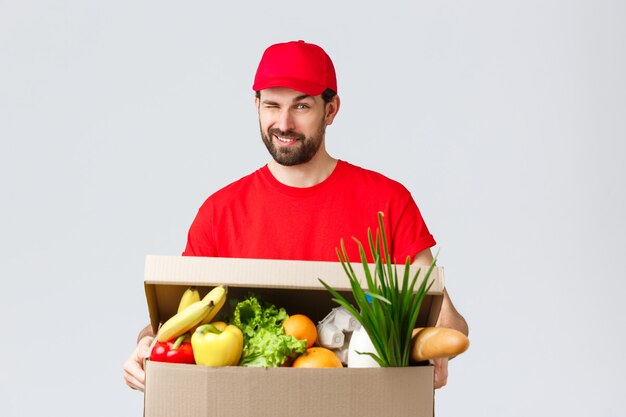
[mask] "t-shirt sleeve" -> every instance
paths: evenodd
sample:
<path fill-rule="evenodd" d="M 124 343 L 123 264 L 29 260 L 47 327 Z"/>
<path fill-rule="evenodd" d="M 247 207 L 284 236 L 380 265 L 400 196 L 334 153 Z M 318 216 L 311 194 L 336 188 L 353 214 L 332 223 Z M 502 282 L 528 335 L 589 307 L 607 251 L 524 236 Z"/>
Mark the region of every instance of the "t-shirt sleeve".
<path fill-rule="evenodd" d="M 217 249 L 214 238 L 213 219 L 213 211 L 211 202 L 208 199 L 200 208 L 188 232 L 186 247 L 182 255 L 185 256 L 207 256 L 212 257 L 217 256 Z"/>
<path fill-rule="evenodd" d="M 408 191 L 403 206 L 400 210 L 400 215 L 395 223 L 393 241 L 393 252 L 396 258 L 396 262 L 403 263 L 409 255 L 412 261 L 418 253 L 428 248 L 433 247 L 436 243 L 426 224 L 416 203 Z"/>

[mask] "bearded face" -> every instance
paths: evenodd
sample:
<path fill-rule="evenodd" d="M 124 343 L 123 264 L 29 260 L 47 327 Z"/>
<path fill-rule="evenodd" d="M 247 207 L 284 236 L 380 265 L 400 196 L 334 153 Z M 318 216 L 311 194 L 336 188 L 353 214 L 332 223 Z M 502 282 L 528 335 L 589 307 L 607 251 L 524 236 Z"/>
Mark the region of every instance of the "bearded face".
<path fill-rule="evenodd" d="M 316 157 L 324 146 L 326 125 L 331 124 L 338 107 L 338 99 L 327 103 L 321 95 L 311 96 L 291 89 L 280 87 L 264 89 L 257 94 L 256 101 L 259 117 L 260 131 L 263 142 L 277 164 L 285 166 L 292 166 L 308 163 Z"/>
<path fill-rule="evenodd" d="M 308 137 L 303 133 L 293 130 L 282 131 L 278 128 L 270 128 L 265 131 L 263 129 L 262 123 L 260 123 L 261 137 L 266 147 L 276 162 L 284 166 L 292 166 L 308 162 L 315 156 L 324 140 L 325 130 L 326 125 L 323 119 L 321 119 L 314 131 Z"/>

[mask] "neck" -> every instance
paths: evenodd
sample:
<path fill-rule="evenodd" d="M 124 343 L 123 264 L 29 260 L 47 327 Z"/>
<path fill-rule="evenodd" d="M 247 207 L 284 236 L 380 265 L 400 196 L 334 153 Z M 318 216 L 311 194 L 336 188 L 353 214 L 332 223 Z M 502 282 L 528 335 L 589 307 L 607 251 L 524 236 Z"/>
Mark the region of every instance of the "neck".
<path fill-rule="evenodd" d="M 279 165 L 276 161 L 272 160 L 268 163 L 268 167 L 273 176 L 280 182 L 291 187 L 304 188 L 313 186 L 322 182 L 330 176 L 337 164 L 337 160 L 331 157 L 323 148 L 319 151 L 312 160 L 306 163 L 292 166 Z"/>

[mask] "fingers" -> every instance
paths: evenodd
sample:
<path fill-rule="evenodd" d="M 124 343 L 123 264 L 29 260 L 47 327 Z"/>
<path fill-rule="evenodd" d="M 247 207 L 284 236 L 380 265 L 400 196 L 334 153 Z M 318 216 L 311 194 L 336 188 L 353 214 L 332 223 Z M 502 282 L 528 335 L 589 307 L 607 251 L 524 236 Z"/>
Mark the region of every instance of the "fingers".
<path fill-rule="evenodd" d="M 125 363 L 123 367 L 124 373 L 124 379 L 126 383 L 130 388 L 143 392 L 145 388 L 144 384 L 145 382 L 145 373 L 143 367 L 144 358 L 149 355 L 149 349 L 153 338 L 148 335 L 140 340 L 134 351 Z"/>
<path fill-rule="evenodd" d="M 434 388 L 437 389 L 441 388 L 447 384 L 448 374 L 448 358 L 442 358 L 433 360 L 434 366 Z"/>
<path fill-rule="evenodd" d="M 143 359 L 149 356 L 150 352 L 150 346 L 154 338 L 155 337 L 149 336 L 145 336 L 139 341 L 136 349 L 137 359 L 143 362 Z"/>
<path fill-rule="evenodd" d="M 127 363 L 124 367 L 124 377 L 126 384 L 131 388 L 143 392 L 145 387 L 144 386 L 144 382 L 145 374 L 143 370 L 135 365 Z"/>
<path fill-rule="evenodd" d="M 143 369 L 143 361 L 140 362 L 136 360 L 136 355 L 134 352 L 129 359 L 125 363 L 123 368 L 124 370 L 124 378 L 127 385 L 131 388 L 143 392 L 144 390 L 145 373 Z"/>

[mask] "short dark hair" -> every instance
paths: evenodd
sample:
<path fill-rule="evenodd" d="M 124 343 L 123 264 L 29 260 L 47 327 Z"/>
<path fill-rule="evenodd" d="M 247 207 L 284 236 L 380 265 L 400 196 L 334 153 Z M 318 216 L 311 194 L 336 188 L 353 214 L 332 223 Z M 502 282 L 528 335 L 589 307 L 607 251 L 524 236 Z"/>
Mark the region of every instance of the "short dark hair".
<path fill-rule="evenodd" d="M 321 93 L 322 100 L 323 99 L 326 105 L 328 103 L 338 94 L 333 90 L 329 88 L 328 88 Z M 260 91 L 258 90 L 256 91 L 255 92 L 255 96 L 260 99 Z"/>
<path fill-rule="evenodd" d="M 329 88 L 327 88 L 327 89 L 323 91 L 321 95 L 325 103 L 329 103 L 337 94 L 335 91 Z"/>

